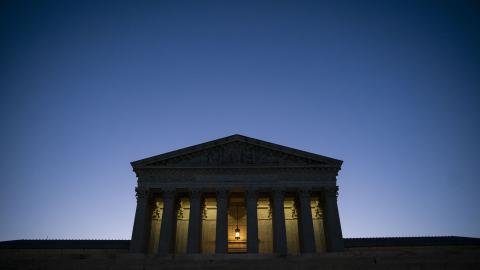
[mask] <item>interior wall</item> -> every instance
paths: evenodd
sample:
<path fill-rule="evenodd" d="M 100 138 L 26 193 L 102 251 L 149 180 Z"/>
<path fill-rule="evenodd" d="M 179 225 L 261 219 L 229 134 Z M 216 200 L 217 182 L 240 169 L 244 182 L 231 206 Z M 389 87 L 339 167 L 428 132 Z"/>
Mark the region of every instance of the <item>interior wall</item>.
<path fill-rule="evenodd" d="M 296 254 L 300 253 L 299 233 L 298 226 L 298 210 L 295 202 L 295 198 L 292 196 L 286 196 L 284 202 L 285 223 L 286 227 L 287 251 L 288 254 Z"/>
<path fill-rule="evenodd" d="M 187 248 L 188 228 L 190 208 L 190 203 L 188 197 L 180 197 L 177 201 L 177 220 L 176 224 L 175 247 L 175 254 L 186 254 Z"/>
<path fill-rule="evenodd" d="M 273 253 L 273 238 L 272 211 L 269 197 L 260 195 L 257 204 L 259 247 L 259 253 Z M 202 208 L 202 227 L 201 252 L 205 254 L 215 254 L 216 218 L 217 209 L 216 202 L 216 198 L 212 196 L 206 196 L 203 201 Z M 297 254 L 300 250 L 298 223 L 298 210 L 295 206 L 295 202 L 294 197 L 286 197 L 284 202 L 285 220 L 287 235 L 287 249 L 289 254 Z M 242 252 L 246 251 L 247 231 L 246 225 L 247 221 L 246 208 L 243 200 L 242 205 L 238 208 L 239 214 L 240 241 L 235 240 L 234 231 L 236 227 L 236 214 L 237 208 L 230 206 L 228 217 L 228 235 L 229 247 L 236 249 L 240 248 Z M 175 244 L 175 253 L 182 254 L 186 253 L 186 249 L 188 233 L 188 226 L 190 207 L 189 199 L 186 197 L 181 197 L 178 202 Z M 157 253 L 160 233 L 163 210 L 163 201 L 161 197 L 156 197 L 152 204 L 152 214 L 148 248 L 148 253 L 153 254 Z M 319 197 L 312 197 L 311 203 L 311 207 L 316 249 L 318 253 L 326 252 L 323 216 L 323 212 Z M 235 243 L 239 244 L 234 247 Z"/>
<path fill-rule="evenodd" d="M 269 197 L 264 196 L 260 196 L 258 200 L 257 206 L 258 226 L 259 248 L 259 253 L 273 253 L 273 238 L 272 215 L 272 211 Z"/>
<path fill-rule="evenodd" d="M 202 231 L 201 248 L 201 252 L 205 254 L 211 254 L 215 253 L 216 228 L 216 221 L 217 209 L 216 198 L 207 196 L 204 199 L 202 210 Z"/>
<path fill-rule="evenodd" d="M 326 252 L 326 246 L 324 228 L 323 210 L 321 205 L 320 202 L 319 197 L 312 197 L 311 202 L 312 217 L 314 230 L 316 248 L 316 252 L 321 253 Z"/>
<path fill-rule="evenodd" d="M 149 238 L 148 249 L 148 253 L 153 254 L 157 253 L 158 247 L 161 224 L 163 212 L 163 200 L 159 197 L 155 197 L 153 201 L 151 209 L 152 209 L 151 218 L 151 222 Z"/>

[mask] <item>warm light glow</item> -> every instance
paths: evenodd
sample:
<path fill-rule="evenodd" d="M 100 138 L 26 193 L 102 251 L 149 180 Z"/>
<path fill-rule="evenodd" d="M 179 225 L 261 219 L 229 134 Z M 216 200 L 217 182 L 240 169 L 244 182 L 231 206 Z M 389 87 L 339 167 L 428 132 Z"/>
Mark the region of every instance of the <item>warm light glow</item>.
<path fill-rule="evenodd" d="M 238 228 L 238 224 L 235 230 L 235 239 L 238 240 L 240 239 L 240 229 Z"/>

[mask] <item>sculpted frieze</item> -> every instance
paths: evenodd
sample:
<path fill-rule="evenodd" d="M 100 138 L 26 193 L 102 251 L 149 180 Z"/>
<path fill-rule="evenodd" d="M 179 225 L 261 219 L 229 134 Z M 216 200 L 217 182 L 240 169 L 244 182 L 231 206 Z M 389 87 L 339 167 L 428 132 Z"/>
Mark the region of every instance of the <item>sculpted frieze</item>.
<path fill-rule="evenodd" d="M 326 163 L 316 160 L 314 160 L 259 146 L 239 141 L 235 141 L 201 150 L 191 153 L 151 163 L 146 166 L 183 166 L 187 167 L 192 166 L 253 166 L 257 165 L 268 166 L 294 166 L 317 165 L 327 165 Z"/>

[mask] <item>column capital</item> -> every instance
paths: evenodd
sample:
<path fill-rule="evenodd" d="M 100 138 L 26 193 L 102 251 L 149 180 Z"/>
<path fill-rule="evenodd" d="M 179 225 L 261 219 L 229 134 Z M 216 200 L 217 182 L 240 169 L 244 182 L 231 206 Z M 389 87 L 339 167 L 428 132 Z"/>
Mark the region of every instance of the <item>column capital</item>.
<path fill-rule="evenodd" d="M 247 199 L 257 199 L 259 194 L 258 190 L 253 188 L 250 188 L 246 190 L 245 193 Z"/>
<path fill-rule="evenodd" d="M 309 198 L 311 190 L 311 188 L 309 187 L 303 187 L 299 188 L 297 192 L 299 196 L 300 199 L 304 198 L 306 198 L 304 199 Z"/>
<path fill-rule="evenodd" d="M 176 189 L 172 188 L 165 188 L 167 189 L 162 189 L 163 197 L 165 199 L 173 199 L 175 197 L 176 193 Z"/>
<path fill-rule="evenodd" d="M 148 194 L 148 189 L 147 189 L 143 187 L 136 187 L 135 190 L 137 201 L 139 201 L 145 198 Z"/>
<path fill-rule="evenodd" d="M 339 190 L 338 186 L 335 186 L 331 187 L 324 187 L 322 190 L 324 196 L 329 197 L 337 197 L 338 195 L 338 190 Z"/>
<path fill-rule="evenodd" d="M 284 195 L 286 190 L 284 189 L 286 188 L 280 187 L 275 187 L 271 189 L 273 190 L 272 191 L 274 195 L 282 195 L 282 196 Z"/>
<path fill-rule="evenodd" d="M 219 188 L 221 189 L 217 189 L 216 192 L 217 197 L 217 201 L 227 201 L 228 197 L 228 193 L 229 193 L 227 189 L 223 188 Z"/>
<path fill-rule="evenodd" d="M 160 212 L 161 207 L 160 206 L 160 202 L 156 201 L 157 202 L 152 203 L 151 207 L 152 209 L 152 220 L 159 220 L 161 216 L 160 214 L 161 210 Z"/>
<path fill-rule="evenodd" d="M 203 193 L 201 189 L 199 188 L 192 188 L 189 190 L 190 198 L 193 199 L 201 199 L 202 193 Z"/>

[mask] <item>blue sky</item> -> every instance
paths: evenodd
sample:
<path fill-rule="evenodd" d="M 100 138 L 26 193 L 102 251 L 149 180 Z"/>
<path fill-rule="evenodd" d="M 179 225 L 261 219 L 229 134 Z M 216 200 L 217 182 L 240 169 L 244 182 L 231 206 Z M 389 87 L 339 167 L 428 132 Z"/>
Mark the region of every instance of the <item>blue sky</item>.
<path fill-rule="evenodd" d="M 72 4 L 61 1 L 3 1 L 0 8 L 0 119 L 1 123 L 0 240 L 31 238 L 99 238 L 130 239 L 135 207 L 134 187 L 137 181 L 128 162 L 236 133 L 344 160 L 338 179 L 340 188 L 339 205 L 344 237 L 449 235 L 480 236 L 480 185 L 477 168 L 480 160 L 480 6 L 474 1 L 320 1 L 78 1 Z"/>

